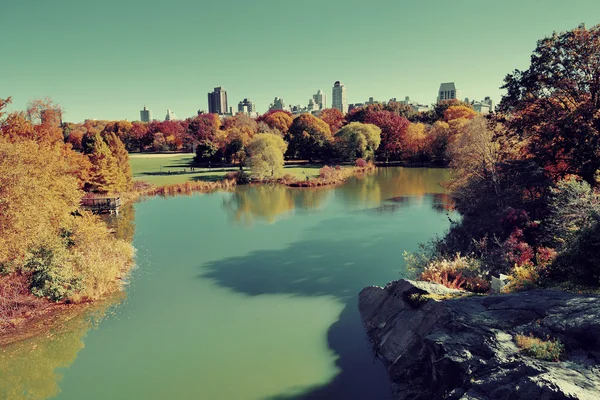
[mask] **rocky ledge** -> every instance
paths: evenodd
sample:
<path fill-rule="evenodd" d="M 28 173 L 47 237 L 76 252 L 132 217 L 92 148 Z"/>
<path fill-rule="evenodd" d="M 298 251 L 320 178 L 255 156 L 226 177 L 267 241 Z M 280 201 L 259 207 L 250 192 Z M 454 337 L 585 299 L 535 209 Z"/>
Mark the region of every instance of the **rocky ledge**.
<path fill-rule="evenodd" d="M 587 399 L 600 400 L 600 296 L 582 295 L 550 290 L 538 290 L 505 295 L 467 296 L 444 300 L 438 299 L 464 294 L 437 284 L 399 280 L 384 287 L 368 287 L 362 290 L 359 297 L 360 314 L 375 352 L 387 369 L 396 399 Z M 524 356 L 513 340 L 516 334 L 558 339 L 565 345 L 566 355 L 560 362 L 548 362 Z"/>

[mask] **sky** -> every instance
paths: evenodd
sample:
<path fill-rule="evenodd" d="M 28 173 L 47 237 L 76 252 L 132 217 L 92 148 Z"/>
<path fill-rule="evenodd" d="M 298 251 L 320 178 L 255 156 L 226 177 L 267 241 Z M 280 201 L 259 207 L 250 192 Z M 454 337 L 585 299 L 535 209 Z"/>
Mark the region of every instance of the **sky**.
<path fill-rule="evenodd" d="M 440 83 L 453 81 L 464 97 L 479 100 L 490 95 L 495 102 L 501 99 L 503 78 L 515 69 L 526 69 L 537 40 L 556 32 L 572 29 L 582 23 L 592 26 L 600 23 L 600 0 L 513 0 L 491 1 L 461 0 L 305 0 L 301 1 L 269 0 L 172 0 L 166 1 L 144 0 L 0 0 L 0 98 L 11 96 L 14 101 L 8 110 L 23 110 L 32 99 L 50 97 L 64 108 L 64 121 L 79 122 L 89 118 L 140 120 L 139 111 L 146 105 L 157 119 L 163 119 L 169 108 L 180 118 L 192 117 L 199 109 L 207 111 L 207 92 L 220 85 L 228 92 L 229 105 L 235 108 L 244 97 L 253 100 L 262 114 L 275 97 L 283 97 L 287 105 L 307 104 L 310 97 L 321 88 L 327 95 L 330 107 L 332 83 L 339 80 L 346 84 L 348 103 L 361 103 L 372 97 L 379 101 L 410 96 L 411 100 L 426 104 L 434 103 Z"/>

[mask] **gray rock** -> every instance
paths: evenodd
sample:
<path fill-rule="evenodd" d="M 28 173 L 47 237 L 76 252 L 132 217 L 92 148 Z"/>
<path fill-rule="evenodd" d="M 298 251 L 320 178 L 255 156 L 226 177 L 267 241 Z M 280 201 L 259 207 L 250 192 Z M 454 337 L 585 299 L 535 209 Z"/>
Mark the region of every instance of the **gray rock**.
<path fill-rule="evenodd" d="M 387 368 L 396 399 L 548 399 L 600 400 L 600 296 L 580 295 L 554 290 L 539 290 L 503 295 L 479 296 L 475 295 L 443 300 L 434 299 L 467 293 L 430 283 L 401 280 L 389 284 L 385 287 L 367 287 L 359 294 L 359 308 L 362 320 L 375 352 Z M 559 339 L 566 347 L 566 360 L 559 362 L 547 362 L 522 355 L 514 342 L 515 334 L 532 335 Z M 426 294 L 435 294 L 432 299 Z"/>

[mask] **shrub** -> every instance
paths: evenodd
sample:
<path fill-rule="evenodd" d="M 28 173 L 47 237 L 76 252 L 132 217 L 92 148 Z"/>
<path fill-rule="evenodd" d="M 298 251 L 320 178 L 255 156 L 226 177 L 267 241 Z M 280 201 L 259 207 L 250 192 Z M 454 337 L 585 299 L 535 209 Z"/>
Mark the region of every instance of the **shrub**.
<path fill-rule="evenodd" d="M 334 179 L 337 174 L 336 170 L 333 168 L 329 166 L 325 166 L 320 169 L 319 173 L 319 177 L 327 180 Z"/>
<path fill-rule="evenodd" d="M 355 166 L 361 168 L 363 168 L 367 166 L 367 161 L 361 158 L 358 158 L 355 162 Z"/>
<path fill-rule="evenodd" d="M 515 340 L 516 344 L 520 348 L 522 353 L 528 356 L 542 360 L 558 362 L 564 355 L 565 347 L 558 339 L 552 340 L 549 339 L 545 341 L 532 336 L 516 335 Z"/>
<path fill-rule="evenodd" d="M 559 254 L 555 260 L 548 269 L 548 277 L 553 280 L 560 281 L 571 281 L 578 284 L 594 286 L 600 286 L 600 216 L 594 216 L 596 222 L 589 228 L 583 229 L 579 234 L 566 248 L 563 253 Z"/>
<path fill-rule="evenodd" d="M 521 266 L 515 265 L 509 276 L 509 283 L 501 291 L 505 293 L 509 293 L 523 291 L 532 289 L 538 286 L 540 275 L 537 267 L 530 264 L 526 264 Z"/>
<path fill-rule="evenodd" d="M 224 177 L 224 180 L 235 180 L 236 184 L 240 185 L 249 184 L 250 182 L 250 175 L 246 173 L 243 171 L 234 171 L 236 172 L 231 172 L 227 173 Z"/>
<path fill-rule="evenodd" d="M 294 176 L 288 173 L 287 173 L 280 177 L 278 181 L 283 184 L 286 185 L 288 185 L 292 183 L 297 181 L 297 178 Z"/>
<path fill-rule="evenodd" d="M 430 260 L 418 278 L 420 280 L 441 284 L 449 288 L 465 290 L 475 293 L 487 293 L 490 289 L 490 283 L 482 278 L 479 261 L 470 257 L 463 257 L 457 254 L 454 259 L 448 260 L 444 258 Z"/>
<path fill-rule="evenodd" d="M 40 247 L 29 254 L 24 265 L 24 270 L 31 273 L 30 288 L 32 293 L 39 297 L 46 297 L 53 301 L 60 301 L 71 296 L 78 290 L 82 288 L 82 279 L 74 274 L 73 267 L 59 249 L 53 249 L 46 247 Z"/>

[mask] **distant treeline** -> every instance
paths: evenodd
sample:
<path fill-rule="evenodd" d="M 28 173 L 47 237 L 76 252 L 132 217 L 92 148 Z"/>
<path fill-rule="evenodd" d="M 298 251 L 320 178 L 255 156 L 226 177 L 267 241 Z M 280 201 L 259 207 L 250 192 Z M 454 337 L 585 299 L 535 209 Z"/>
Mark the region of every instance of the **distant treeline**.
<path fill-rule="evenodd" d="M 395 102 L 370 105 L 356 109 L 344 116 L 338 109 L 324 109 L 318 117 L 310 114 L 293 115 L 285 111 L 270 111 L 255 119 L 243 114 L 222 118 L 215 114 L 203 114 L 183 120 L 144 123 L 140 122 L 87 120 L 82 124 L 66 123 L 62 125 L 64 139 L 77 150 L 87 151 L 96 134 L 106 135 L 113 133 L 122 141 L 129 152 L 187 151 L 198 153 L 197 162 L 232 163 L 243 162 L 246 156 L 246 147 L 257 133 L 273 133 L 282 137 L 287 145 L 286 159 L 330 160 L 338 156 L 335 151 L 336 133 L 343 127 L 353 122 L 369 123 L 381 128 L 381 143 L 373 155 L 379 161 L 392 161 L 434 162 L 443 165 L 448 163 L 446 150 L 453 137 L 462 132 L 465 126 L 476 114 L 469 104 L 455 100 L 441 102 L 425 113 L 415 113 L 410 106 Z"/>

